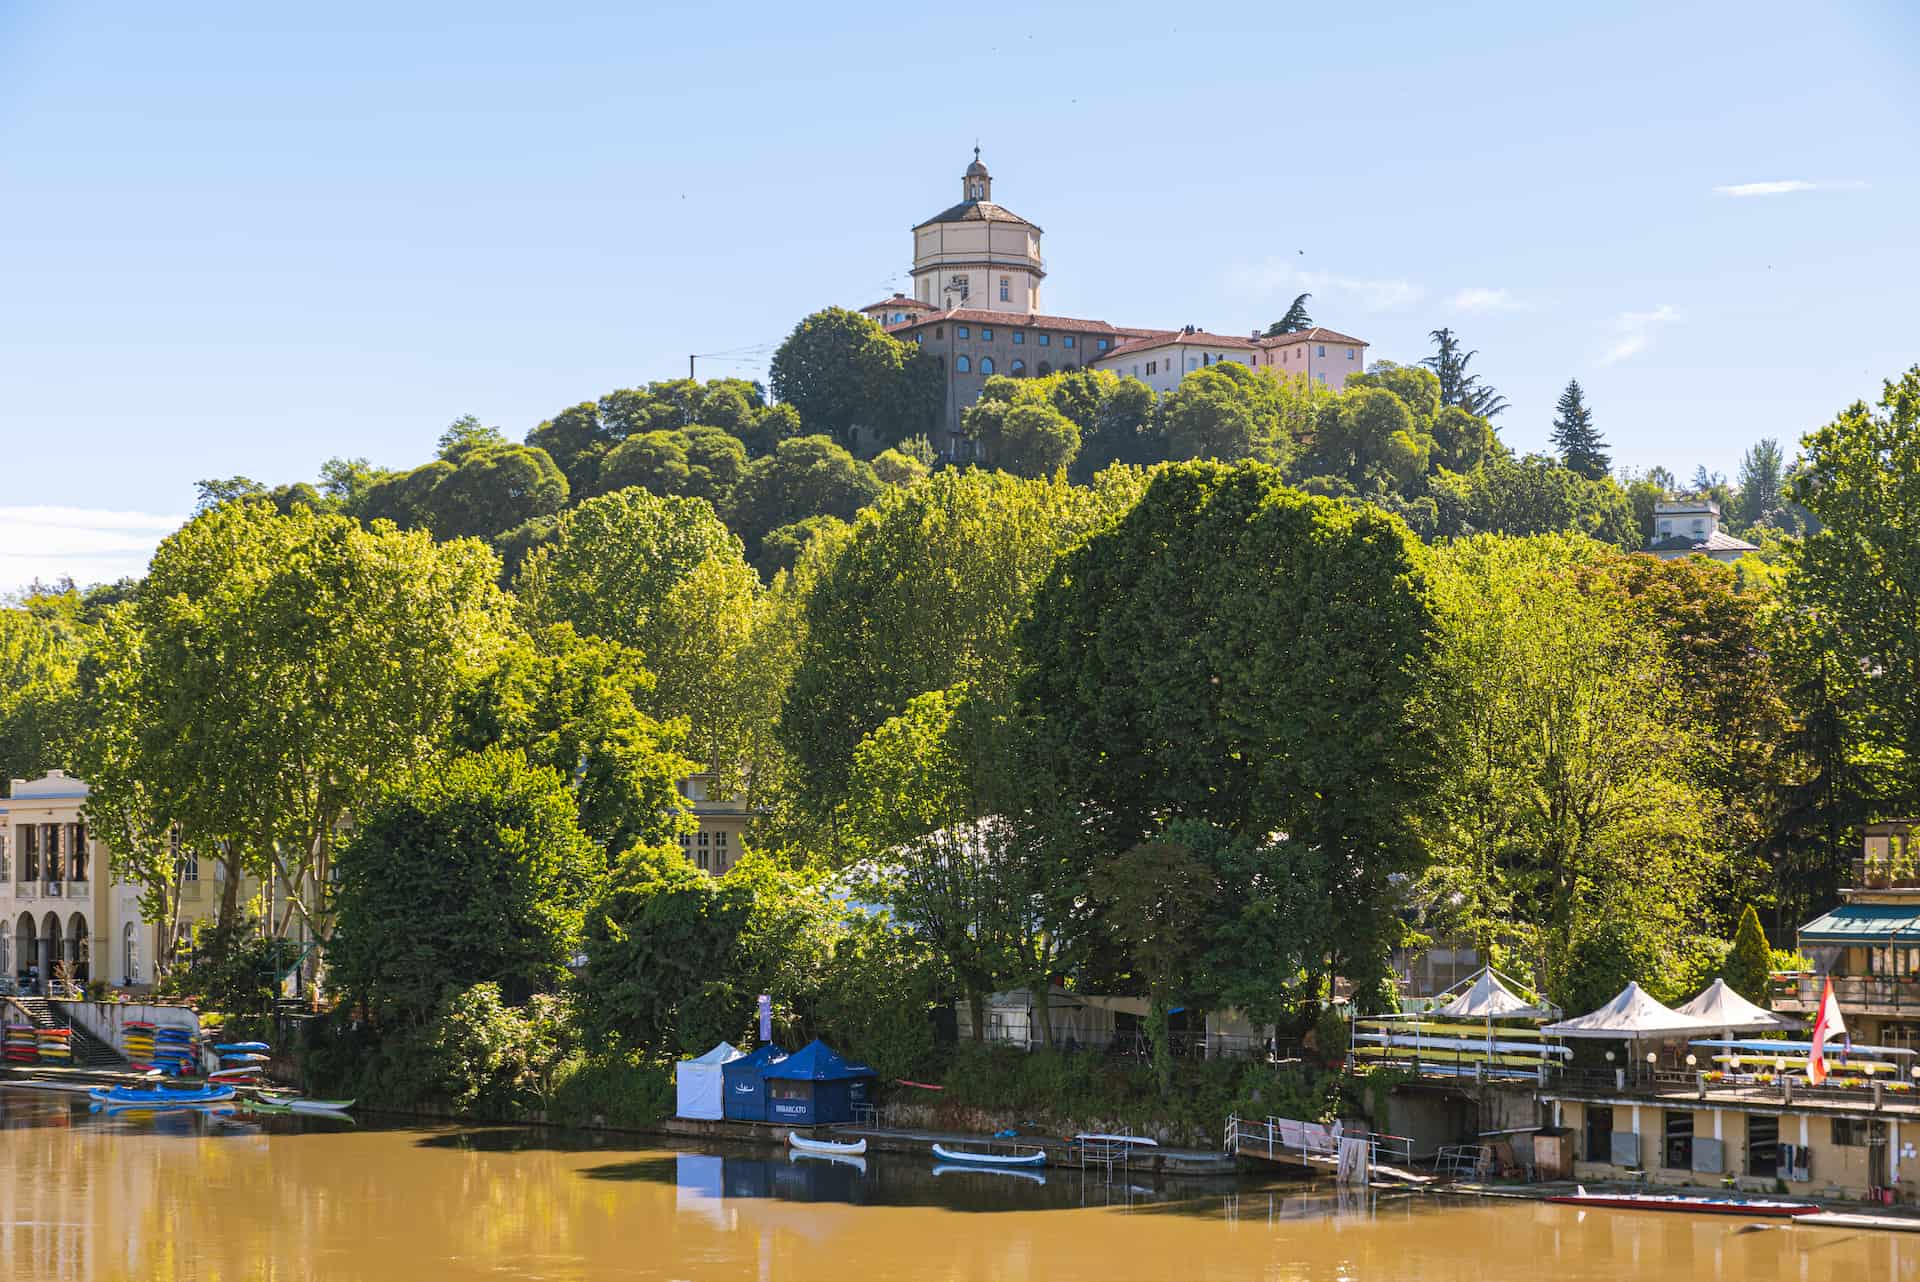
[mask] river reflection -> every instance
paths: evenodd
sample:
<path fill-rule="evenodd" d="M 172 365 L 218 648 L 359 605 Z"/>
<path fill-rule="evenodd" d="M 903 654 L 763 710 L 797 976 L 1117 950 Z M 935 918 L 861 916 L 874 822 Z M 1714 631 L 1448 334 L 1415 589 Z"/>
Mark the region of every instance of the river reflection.
<path fill-rule="evenodd" d="M 869 1157 L 863 1167 L 769 1152 L 664 1150 L 589 1138 L 566 1142 L 515 1130 L 356 1127 L 311 1119 L 91 1114 L 83 1098 L 0 1088 L 0 1254 L 12 1278 L 428 1282 L 438 1279 L 791 1279 L 795 1282 L 997 1279 L 1019 1282 L 1397 1279 L 1432 1282 L 1511 1278 L 1878 1282 L 1920 1282 L 1920 1236 L 1836 1231 L 1669 1215 L 1586 1212 L 1526 1202 L 1346 1197 L 1293 1185 L 1242 1184 L 1226 1195 L 1180 1196 L 1141 1179 L 1065 1170 L 1012 1174 L 943 1169 L 917 1159 Z"/>

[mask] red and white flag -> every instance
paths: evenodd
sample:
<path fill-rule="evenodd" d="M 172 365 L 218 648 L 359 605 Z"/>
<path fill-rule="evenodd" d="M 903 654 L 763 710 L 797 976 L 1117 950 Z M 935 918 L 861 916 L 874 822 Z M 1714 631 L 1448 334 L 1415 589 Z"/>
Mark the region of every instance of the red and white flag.
<path fill-rule="evenodd" d="M 1813 1031 L 1811 1052 L 1808 1063 L 1808 1079 L 1814 1085 L 1821 1085 L 1828 1075 L 1824 1047 L 1829 1038 L 1850 1038 L 1834 992 L 1830 975 L 1826 979 Z"/>

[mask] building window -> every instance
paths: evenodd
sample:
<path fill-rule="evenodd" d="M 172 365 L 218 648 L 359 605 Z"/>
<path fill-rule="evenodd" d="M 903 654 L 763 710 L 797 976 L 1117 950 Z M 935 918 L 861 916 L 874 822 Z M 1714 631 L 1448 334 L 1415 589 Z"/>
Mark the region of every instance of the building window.
<path fill-rule="evenodd" d="M 1071 335 L 1065 335 L 1063 338 L 1063 347 L 1072 348 L 1075 346 L 1075 338 Z"/>
<path fill-rule="evenodd" d="M 993 332 L 991 328 L 983 327 L 981 333 L 981 341 L 990 343 L 993 339 Z"/>
<path fill-rule="evenodd" d="M 1779 1176 L 1779 1118 L 1774 1116 L 1748 1115 L 1747 1120 L 1747 1174 L 1771 1179 Z"/>
<path fill-rule="evenodd" d="M 956 356 L 955 368 L 957 372 L 970 372 L 971 364 L 969 357 L 964 354 Z"/>
<path fill-rule="evenodd" d="M 1010 372 L 1016 376 L 1024 373 L 1025 369 L 1025 365 L 1023 360 L 1016 358 L 1011 363 Z"/>
<path fill-rule="evenodd" d="M 1325 345 L 1318 345 L 1316 355 L 1323 358 L 1326 356 L 1326 349 Z"/>
<path fill-rule="evenodd" d="M 1694 1116 L 1691 1110 L 1666 1110 L 1664 1120 L 1664 1165 L 1669 1169 L 1691 1171 L 1693 1162 Z"/>
<path fill-rule="evenodd" d="M 1103 338 L 1097 340 L 1097 351 L 1106 352 L 1109 348 L 1109 340 Z"/>
<path fill-rule="evenodd" d="M 968 326 L 958 326 L 956 330 L 958 339 L 968 339 L 970 336 L 970 331 Z"/>
<path fill-rule="evenodd" d="M 1837 1147 L 1866 1147 L 1869 1141 L 1869 1124 L 1865 1119 L 1851 1118 L 1833 1118 L 1831 1122 L 1831 1143 Z"/>
<path fill-rule="evenodd" d="M 1349 362 L 1356 360 L 1356 353 L 1357 349 L 1349 348 L 1346 351 L 1346 357 Z"/>
<path fill-rule="evenodd" d="M 39 827 L 28 824 L 20 829 L 21 839 L 21 881 L 26 882 L 37 882 L 39 878 L 40 854 L 40 842 Z"/>
<path fill-rule="evenodd" d="M 992 375 L 995 371 L 994 360 L 990 357 L 982 357 L 980 364 L 980 372 L 984 375 Z"/>
<path fill-rule="evenodd" d="M 1186 359 L 1186 368 L 1191 371 L 1199 367 L 1195 357 L 1189 355 Z"/>
<path fill-rule="evenodd" d="M 1009 278 L 1002 276 L 999 282 L 999 300 L 1005 302 L 1010 300 L 1010 283 Z"/>
<path fill-rule="evenodd" d="M 1038 336 L 1038 341 L 1040 345 L 1045 346 L 1050 345 L 1050 334 L 1043 333 Z"/>
<path fill-rule="evenodd" d="M 1585 1109 L 1584 1123 L 1586 1160 L 1590 1162 L 1612 1163 L 1613 1112 L 1611 1106 L 1599 1105 L 1588 1105 Z"/>
<path fill-rule="evenodd" d="M 1316 374 L 1317 381 L 1324 386 L 1327 382 L 1327 375 L 1323 372 Z"/>
<path fill-rule="evenodd" d="M 1140 374 L 1140 367 L 1138 363 L 1134 363 L 1131 367 L 1131 375 L 1137 378 Z"/>
<path fill-rule="evenodd" d="M 69 847 L 70 875 L 73 881 L 86 882 L 89 876 L 89 861 L 85 825 L 77 823 L 69 826 Z"/>
<path fill-rule="evenodd" d="M 1025 331 L 1012 331 L 1011 340 L 1014 345 L 1024 345 L 1025 339 Z"/>
<path fill-rule="evenodd" d="M 130 985 L 139 983 L 137 952 L 137 931 L 134 923 L 130 922 L 123 927 L 123 982 Z"/>
<path fill-rule="evenodd" d="M 938 340 L 944 337 L 943 331 L 944 327 L 937 325 L 934 331 L 934 337 Z"/>
<path fill-rule="evenodd" d="M 1157 361 L 1148 361 L 1146 368 L 1146 372 L 1149 377 L 1153 376 L 1157 374 Z"/>

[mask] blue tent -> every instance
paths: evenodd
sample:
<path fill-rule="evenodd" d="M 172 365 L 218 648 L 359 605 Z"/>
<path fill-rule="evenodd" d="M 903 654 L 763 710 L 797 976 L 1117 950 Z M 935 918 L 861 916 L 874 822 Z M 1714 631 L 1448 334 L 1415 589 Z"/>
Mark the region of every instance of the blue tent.
<path fill-rule="evenodd" d="M 759 1073 L 767 1091 L 766 1120 L 808 1126 L 851 1121 L 853 1104 L 868 1101 L 875 1072 L 865 1065 L 849 1063 L 817 1038 L 800 1051 Z"/>
<path fill-rule="evenodd" d="M 767 1088 L 761 1076 L 766 1069 L 787 1059 L 787 1052 L 775 1045 L 767 1042 L 745 1056 L 722 1065 L 724 1092 L 723 1116 L 731 1120 L 768 1121 Z"/>

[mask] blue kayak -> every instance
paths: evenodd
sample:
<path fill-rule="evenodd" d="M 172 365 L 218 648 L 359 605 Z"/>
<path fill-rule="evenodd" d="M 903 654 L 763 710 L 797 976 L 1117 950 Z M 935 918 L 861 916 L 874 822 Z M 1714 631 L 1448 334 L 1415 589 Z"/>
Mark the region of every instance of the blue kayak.
<path fill-rule="evenodd" d="M 161 1089 L 145 1090 L 122 1086 L 109 1089 L 96 1089 L 89 1092 L 91 1099 L 104 1104 L 158 1107 L 212 1103 L 233 1099 L 237 1091 L 231 1086 L 205 1086 L 184 1090 Z"/>
<path fill-rule="evenodd" d="M 257 1041 L 226 1043 L 215 1044 L 214 1048 L 217 1052 L 226 1053 L 259 1053 L 270 1052 L 271 1048 L 269 1044 Z"/>

